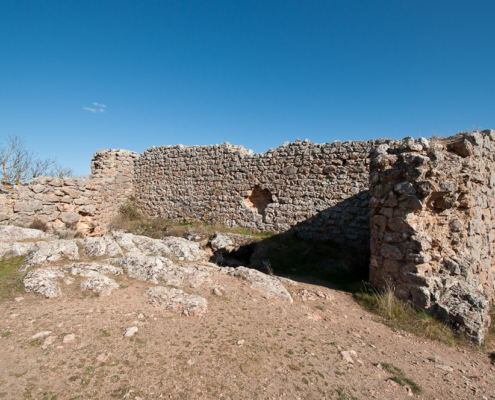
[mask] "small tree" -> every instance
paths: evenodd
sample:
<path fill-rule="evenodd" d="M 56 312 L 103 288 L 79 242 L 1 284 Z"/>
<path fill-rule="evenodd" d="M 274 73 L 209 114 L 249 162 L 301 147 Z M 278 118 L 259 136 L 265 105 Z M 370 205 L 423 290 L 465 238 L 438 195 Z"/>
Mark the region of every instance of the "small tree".
<path fill-rule="evenodd" d="M 31 151 L 26 148 L 25 139 L 16 135 L 9 135 L 5 140 L 5 145 L 0 147 L 0 182 L 5 186 L 24 184 L 28 183 L 34 178 L 41 176 L 70 177 L 75 175 L 72 169 L 63 167 L 58 164 L 55 158 L 50 158 L 44 159 L 38 158 L 38 154 Z"/>

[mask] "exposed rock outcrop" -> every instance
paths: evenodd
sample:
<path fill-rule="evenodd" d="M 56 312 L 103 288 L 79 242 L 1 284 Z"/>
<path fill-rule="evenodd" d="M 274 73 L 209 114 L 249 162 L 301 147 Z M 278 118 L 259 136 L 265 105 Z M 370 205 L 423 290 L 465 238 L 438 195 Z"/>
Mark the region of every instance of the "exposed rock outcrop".
<path fill-rule="evenodd" d="M 239 267 L 230 269 L 229 274 L 230 275 L 244 279 L 248 282 L 252 288 L 263 293 L 268 297 L 279 297 L 292 303 L 293 299 L 285 287 L 281 284 L 280 280 L 276 278 L 256 270 L 243 267 Z"/>
<path fill-rule="evenodd" d="M 80 285 L 81 288 L 91 290 L 102 295 L 109 295 L 115 290 L 119 288 L 119 286 L 116 281 L 103 275 L 97 273 L 93 273 L 90 278 L 82 282 Z"/>
<path fill-rule="evenodd" d="M 207 311 L 207 300 L 199 296 L 185 293 L 182 290 L 158 286 L 146 289 L 144 296 L 148 298 L 149 303 L 158 308 L 165 309 L 188 316 L 203 316 Z"/>
<path fill-rule="evenodd" d="M 24 271 L 30 267 L 39 266 L 46 263 L 55 262 L 59 261 L 65 258 L 69 260 L 75 260 L 79 259 L 79 252 L 77 244 L 74 240 L 55 240 L 57 241 L 45 242 L 37 242 L 30 251 L 21 267 L 21 271 Z"/>
<path fill-rule="evenodd" d="M 64 273 L 61 267 L 50 267 L 46 268 L 42 268 L 29 271 L 23 281 L 26 292 L 34 292 L 49 298 L 57 298 L 61 296 L 61 290 L 57 281 L 58 280 L 64 277 Z"/>

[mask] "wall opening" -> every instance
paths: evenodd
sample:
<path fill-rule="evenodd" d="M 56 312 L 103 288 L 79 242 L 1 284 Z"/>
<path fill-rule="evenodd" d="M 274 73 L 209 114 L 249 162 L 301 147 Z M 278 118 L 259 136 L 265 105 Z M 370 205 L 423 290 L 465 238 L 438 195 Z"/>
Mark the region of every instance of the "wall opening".
<path fill-rule="evenodd" d="M 268 189 L 263 189 L 259 186 L 255 186 L 252 190 L 249 191 L 249 195 L 245 200 L 246 203 L 250 208 L 263 215 L 265 212 L 265 210 L 270 203 L 273 203 L 273 197 L 271 193 Z"/>

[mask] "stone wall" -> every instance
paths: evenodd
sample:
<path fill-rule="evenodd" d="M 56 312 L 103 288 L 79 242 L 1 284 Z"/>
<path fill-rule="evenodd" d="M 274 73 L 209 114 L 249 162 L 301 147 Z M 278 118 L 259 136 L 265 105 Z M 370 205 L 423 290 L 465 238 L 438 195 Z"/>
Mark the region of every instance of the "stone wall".
<path fill-rule="evenodd" d="M 234 146 L 227 143 L 210 146 L 169 146 L 153 147 L 142 153 L 136 164 L 134 184 L 139 207 L 147 216 L 171 219 L 201 220 L 232 226 L 239 226 L 262 231 L 284 231 L 293 228 L 305 238 L 331 239 L 360 245 L 369 243 L 369 215 L 368 194 L 370 150 L 381 143 L 389 143 L 387 140 L 374 140 L 366 142 L 338 142 L 323 144 L 312 144 L 307 140 L 288 143 L 262 154 L 254 154 L 240 146 Z"/>
<path fill-rule="evenodd" d="M 103 233 L 111 219 L 122 203 L 126 201 L 134 192 L 132 184 L 134 169 L 134 161 L 138 157 L 137 153 L 124 150 L 106 150 L 95 153 L 92 162 L 92 175 L 88 178 L 54 178 L 42 177 L 34 179 L 29 185 L 16 185 L 8 192 L 0 194 L 0 224 L 8 224 L 29 227 L 35 222 L 42 223 L 49 232 L 75 231 L 79 236 L 99 235 Z"/>
<path fill-rule="evenodd" d="M 495 198 L 495 130 L 479 132 L 463 133 L 452 137 L 433 140 L 421 140 L 406 139 L 391 146 L 385 144 L 374 149 L 370 175 L 371 239 L 371 282 L 379 286 L 390 285 L 395 289 L 396 295 L 463 329 L 477 342 L 481 342 L 485 331 L 490 322 L 488 314 L 489 302 L 494 298 L 495 248 L 494 240 Z"/>
<path fill-rule="evenodd" d="M 464 330 L 477 342 L 481 342 L 490 320 L 488 315 L 489 303 L 494 299 L 495 249 L 495 131 L 487 130 L 428 140 L 407 138 L 400 141 L 382 139 L 360 142 L 313 144 L 306 140 L 288 143 L 260 154 L 227 143 L 210 146 L 164 146 L 150 148 L 139 155 L 126 150 L 105 150 L 95 153 L 92 162 L 92 175 L 88 178 L 37 178 L 29 185 L 15 187 L 7 193 L 0 193 L 0 223 L 28 226 L 39 220 L 51 231 L 75 230 L 82 236 L 104 234 L 120 206 L 130 198 L 135 199 L 142 212 L 149 217 L 210 222 L 262 231 L 294 231 L 305 239 L 329 239 L 367 248 L 371 251 L 370 279 L 373 285 L 392 287 L 397 296 Z"/>

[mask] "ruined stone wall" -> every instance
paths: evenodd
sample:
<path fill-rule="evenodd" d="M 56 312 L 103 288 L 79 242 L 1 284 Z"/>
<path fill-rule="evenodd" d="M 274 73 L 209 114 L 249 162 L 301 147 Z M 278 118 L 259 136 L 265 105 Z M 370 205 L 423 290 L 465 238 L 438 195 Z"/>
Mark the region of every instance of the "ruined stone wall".
<path fill-rule="evenodd" d="M 400 141 L 382 139 L 363 142 L 313 144 L 306 140 L 289 143 L 260 154 L 227 143 L 210 146 L 164 146 L 151 148 L 140 155 L 124 150 L 104 150 L 94 154 L 90 178 L 37 178 L 29 185 L 15 187 L 7 193 L 0 193 L 0 224 L 29 226 L 36 220 L 46 224 L 50 230 L 76 229 L 82 236 L 103 234 L 120 206 L 130 198 L 135 198 L 139 207 L 148 217 L 211 222 L 263 231 L 294 231 L 306 239 L 330 239 L 364 247 L 371 246 L 370 279 L 375 286 L 392 286 L 397 296 L 464 330 L 477 342 L 481 342 L 489 322 L 488 309 L 495 292 L 495 130 L 486 130 L 430 140 L 406 138 Z"/>
<path fill-rule="evenodd" d="M 452 137 L 433 140 L 421 140 L 406 139 L 392 146 L 383 145 L 374 149 L 370 172 L 371 242 L 371 282 L 379 286 L 390 284 L 398 297 L 405 299 L 464 330 L 477 342 L 481 342 L 487 327 L 490 323 L 488 313 L 489 301 L 494 298 L 495 248 L 494 238 L 495 218 L 495 130 L 479 132 L 464 133 Z"/>
<path fill-rule="evenodd" d="M 100 229 L 104 230 L 115 216 L 122 204 L 135 196 L 135 190 L 133 184 L 135 164 L 139 157 L 136 152 L 125 150 L 102 150 L 95 153 L 91 161 L 91 173 L 90 188 L 98 193 L 95 197 L 95 202 L 98 203 L 97 208 L 100 212 L 97 222 Z"/>
<path fill-rule="evenodd" d="M 30 227 L 35 221 L 42 223 L 49 232 L 74 231 L 82 236 L 102 234 L 113 216 L 123 202 L 134 193 L 132 182 L 134 171 L 134 161 L 138 157 L 137 153 L 124 150 L 106 150 L 95 153 L 92 162 L 92 175 L 88 178 L 56 178 L 42 177 L 34 179 L 29 185 L 16 185 L 10 191 L 0 194 L 0 224 L 8 224 L 26 227 Z"/>
<path fill-rule="evenodd" d="M 380 143 L 389 143 L 387 140 L 360 142 L 313 144 L 306 140 L 289 143 L 261 154 L 254 154 L 240 146 L 234 146 L 227 143 L 210 146 L 169 146 L 153 147 L 142 153 L 136 164 L 134 184 L 139 207 L 150 217 L 161 217 L 169 219 L 201 220 L 220 223 L 229 226 L 239 226 L 264 231 L 285 231 L 294 227 L 305 238 L 331 239 L 368 246 L 369 238 L 369 215 L 368 194 L 370 150 Z"/>

